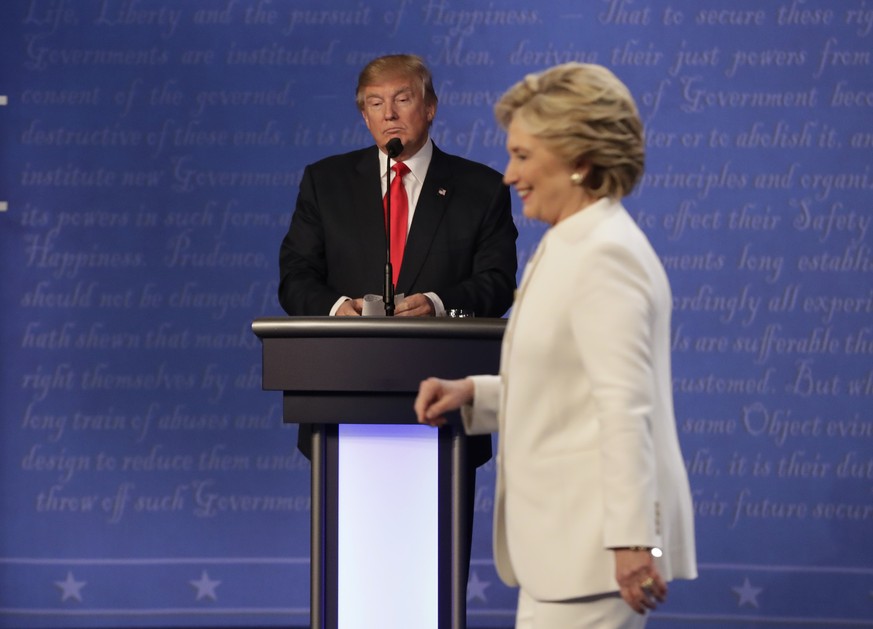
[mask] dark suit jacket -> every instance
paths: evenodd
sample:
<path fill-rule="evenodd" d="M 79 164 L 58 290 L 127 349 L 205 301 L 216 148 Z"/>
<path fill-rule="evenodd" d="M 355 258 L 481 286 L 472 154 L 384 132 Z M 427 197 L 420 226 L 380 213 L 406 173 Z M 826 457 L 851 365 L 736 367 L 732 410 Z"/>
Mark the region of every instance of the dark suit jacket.
<path fill-rule="evenodd" d="M 435 292 L 447 308 L 471 309 L 480 317 L 501 317 L 512 304 L 517 266 L 516 245 L 517 232 L 512 219 L 509 194 L 500 174 L 484 165 L 444 153 L 434 146 L 433 156 L 415 210 L 395 292 L 409 294 Z M 373 147 L 327 158 L 305 168 L 291 225 L 281 247 L 279 301 L 289 316 L 325 316 L 341 295 L 358 298 L 367 293 L 382 295 L 385 261 L 385 234 L 377 147 Z"/>
<path fill-rule="evenodd" d="M 512 304 L 517 266 L 516 247 L 517 232 L 512 219 L 509 192 L 500 174 L 487 166 L 442 152 L 434 145 L 432 158 L 415 210 L 395 292 L 408 294 L 435 292 L 447 308 L 471 309 L 480 317 L 501 317 Z M 376 146 L 326 158 L 305 168 L 294 214 L 280 250 L 279 302 L 290 316 L 325 316 L 342 295 L 357 299 L 367 293 L 382 295 L 386 247 L 378 150 Z M 471 457 L 478 465 L 490 458 L 490 438 L 480 443 L 471 443 Z M 300 450 L 308 453 L 306 430 L 301 426 Z"/>

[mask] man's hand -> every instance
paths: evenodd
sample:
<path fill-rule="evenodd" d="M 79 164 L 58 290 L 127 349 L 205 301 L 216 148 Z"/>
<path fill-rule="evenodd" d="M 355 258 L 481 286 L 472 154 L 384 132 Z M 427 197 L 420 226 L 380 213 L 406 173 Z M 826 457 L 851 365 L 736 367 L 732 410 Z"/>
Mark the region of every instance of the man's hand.
<path fill-rule="evenodd" d="M 349 299 L 343 302 L 336 311 L 335 316 L 361 316 L 363 307 L 363 298 L 358 299 Z"/>
<path fill-rule="evenodd" d="M 437 427 L 442 426 L 447 422 L 443 414 L 449 411 L 455 410 L 466 404 L 472 402 L 474 395 L 474 383 L 469 378 L 457 380 L 444 380 L 432 377 L 421 382 L 418 395 L 414 403 L 414 407 L 418 422 Z"/>
<path fill-rule="evenodd" d="M 423 294 L 419 293 L 407 297 L 395 307 L 394 315 L 402 317 L 415 317 L 434 316 L 435 310 L 432 302 Z"/>
<path fill-rule="evenodd" d="M 655 609 L 657 604 L 666 601 L 667 586 L 655 565 L 650 551 L 646 549 L 614 549 L 616 568 L 616 578 L 620 587 L 620 594 L 627 604 L 638 613 L 643 614 L 649 609 Z"/>

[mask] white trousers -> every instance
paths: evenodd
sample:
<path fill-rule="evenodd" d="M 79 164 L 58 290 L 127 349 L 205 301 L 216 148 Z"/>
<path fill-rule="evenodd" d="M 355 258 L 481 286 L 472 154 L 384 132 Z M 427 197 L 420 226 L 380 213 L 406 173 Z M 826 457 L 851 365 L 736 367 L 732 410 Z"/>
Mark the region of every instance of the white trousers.
<path fill-rule="evenodd" d="M 638 614 L 625 603 L 618 593 L 561 601 L 544 602 L 533 599 L 521 589 L 519 595 L 515 629 L 644 629 L 648 615 Z"/>

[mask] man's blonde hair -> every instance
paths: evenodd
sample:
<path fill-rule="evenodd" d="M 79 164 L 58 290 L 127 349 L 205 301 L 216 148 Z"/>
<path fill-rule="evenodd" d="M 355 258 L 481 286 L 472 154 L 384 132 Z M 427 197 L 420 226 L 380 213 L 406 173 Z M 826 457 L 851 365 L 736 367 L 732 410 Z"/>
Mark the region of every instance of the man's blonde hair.
<path fill-rule="evenodd" d="M 356 90 L 356 102 L 359 110 L 364 111 L 364 100 L 363 96 L 364 88 L 394 77 L 413 77 L 419 81 L 426 105 L 436 106 L 438 100 L 433 85 L 432 74 L 420 56 L 409 54 L 396 54 L 379 57 L 368 63 L 360 73 Z"/>

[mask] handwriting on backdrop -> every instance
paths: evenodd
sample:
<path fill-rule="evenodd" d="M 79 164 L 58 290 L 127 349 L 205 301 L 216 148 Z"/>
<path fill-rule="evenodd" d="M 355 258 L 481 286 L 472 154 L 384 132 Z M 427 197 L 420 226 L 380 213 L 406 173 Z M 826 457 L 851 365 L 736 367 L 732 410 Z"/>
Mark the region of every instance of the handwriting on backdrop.
<path fill-rule="evenodd" d="M 306 472 L 307 464 L 296 452 L 252 454 L 234 444 L 239 433 L 269 431 L 281 422 L 278 403 L 259 394 L 258 343 L 249 330 L 250 319 L 276 311 L 275 252 L 287 222 L 305 162 L 371 143 L 349 93 L 359 67 L 378 53 L 345 37 L 361 26 L 393 36 L 409 27 L 429 33 L 422 43 L 442 108 L 430 132 L 440 147 L 502 168 L 505 137 L 490 112 L 505 87 L 483 79 L 501 69 L 512 78 L 563 61 L 602 62 L 635 84 L 649 152 L 647 172 L 627 204 L 637 222 L 651 235 L 674 284 L 674 388 L 698 516 L 733 531 L 761 519 L 859 521 L 873 520 L 870 504 L 811 498 L 781 499 L 782 485 L 799 479 L 870 483 L 871 417 L 842 402 L 872 397 L 873 293 L 862 280 L 873 270 L 869 204 L 873 173 L 863 158 L 873 146 L 873 132 L 841 121 L 873 107 L 873 89 L 857 77 L 869 75 L 873 8 L 814 6 L 795 0 L 760 8 L 645 6 L 632 0 L 608 0 L 592 11 L 555 13 L 547 7 L 467 9 L 443 0 L 380 7 L 362 2 L 345 9 L 280 8 L 268 1 L 241 5 L 230 0 L 208 9 L 107 1 L 91 6 L 33 0 L 22 20 L 26 85 L 18 97 L 28 113 L 16 139 L 26 151 L 15 180 L 31 200 L 18 210 L 23 231 L 19 261 L 30 282 L 19 293 L 19 346 L 40 359 L 18 376 L 24 405 L 17 429 L 30 444 L 21 452 L 20 470 L 40 479 L 33 490 L 33 511 L 45 517 L 97 517 L 114 524 L 131 514 L 178 513 L 198 518 L 309 509 L 305 488 L 295 494 L 229 490 L 224 478 L 243 473 Z M 555 21 L 621 34 L 609 44 L 550 36 Z M 525 261 L 543 228 L 525 218 L 516 202 L 520 258 Z M 101 33 L 125 34 L 145 27 L 158 37 L 121 48 L 102 44 Z M 744 43 L 748 34 L 765 26 L 787 35 L 763 47 Z M 82 69 L 112 70 L 80 76 L 75 87 L 40 79 Z M 119 475 L 112 492 L 91 492 L 87 477 Z M 487 479 L 475 495 L 477 512 L 492 509 Z M 91 396 L 81 410 L 58 410 L 69 395 Z M 479 34 L 512 30 L 503 47 L 487 44 Z M 165 402 L 141 396 L 126 404 L 110 394 L 169 394 Z M 90 442 L 98 435 L 112 435 L 125 452 Z M 241 395 L 251 411 L 225 410 L 228 401 Z M 331 35 L 309 44 L 301 35 L 312 28 Z M 651 36 L 652 25 L 675 32 L 675 39 Z M 819 36 L 799 45 L 794 35 L 811 30 Z M 753 80 L 773 75 L 792 77 L 789 83 Z M 201 445 L 190 446 L 179 436 L 198 435 Z M 194 352 L 203 358 L 195 366 L 181 359 Z M 219 40 L 204 35 L 232 25 Z M 229 367 L 223 351 L 240 358 Z"/>

